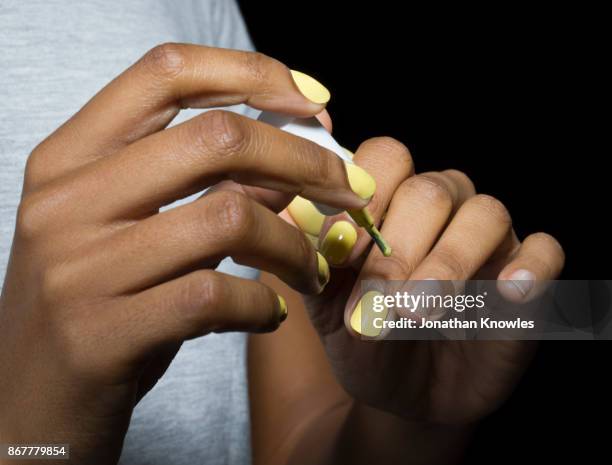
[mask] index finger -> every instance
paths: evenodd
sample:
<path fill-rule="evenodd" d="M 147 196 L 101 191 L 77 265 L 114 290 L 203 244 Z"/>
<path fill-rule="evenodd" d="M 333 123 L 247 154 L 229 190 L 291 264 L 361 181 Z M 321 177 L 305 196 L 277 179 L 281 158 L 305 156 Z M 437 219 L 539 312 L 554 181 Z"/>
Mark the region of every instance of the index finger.
<path fill-rule="evenodd" d="M 370 176 L 358 167 L 347 170 L 343 161 L 332 152 L 310 141 L 255 120 L 222 110 L 214 110 L 132 144 L 116 154 L 99 160 L 84 167 L 77 172 L 30 195 L 31 204 L 37 198 L 59 198 L 56 208 L 63 206 L 64 220 L 82 223 L 111 221 L 128 218 L 139 218 L 153 214 L 161 207 L 215 184 L 223 179 L 230 179 L 240 184 L 252 185 L 292 194 L 299 194 L 314 201 L 344 209 L 365 207 L 369 200 L 353 190 L 356 176 L 360 179 Z"/>
<path fill-rule="evenodd" d="M 164 44 L 154 48 L 105 87 L 65 124 L 35 149 L 29 168 L 33 180 L 39 183 L 123 147 L 128 144 L 162 129 L 168 125 L 181 108 L 207 108 L 245 103 L 255 108 L 305 117 L 314 115 L 322 111 L 329 98 L 327 89 L 311 77 L 296 71 L 291 71 L 279 61 L 259 53 L 215 48 L 186 44 Z M 46 163 L 51 153 L 53 164 Z"/>

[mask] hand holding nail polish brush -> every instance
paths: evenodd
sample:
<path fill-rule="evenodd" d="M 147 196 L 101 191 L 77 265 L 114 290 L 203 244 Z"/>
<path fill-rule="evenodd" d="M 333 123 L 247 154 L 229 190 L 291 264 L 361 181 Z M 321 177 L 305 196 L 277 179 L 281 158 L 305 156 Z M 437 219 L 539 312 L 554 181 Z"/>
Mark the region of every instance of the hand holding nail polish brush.
<path fill-rule="evenodd" d="M 356 166 L 346 152 L 323 126 L 316 117 L 306 118 L 296 118 L 269 112 L 263 112 L 258 119 L 261 121 L 298 136 L 314 142 L 331 151 L 345 161 L 349 181 L 361 178 L 359 183 L 350 186 L 363 198 L 368 198 L 373 195 L 376 187 L 373 179 L 365 177 L 361 169 Z M 346 211 L 357 224 L 365 229 L 385 256 L 391 256 L 391 247 L 384 239 L 374 223 L 373 219 L 367 208 Z M 339 214 L 342 210 L 325 205 L 315 203 L 316 208 L 325 215 Z"/>

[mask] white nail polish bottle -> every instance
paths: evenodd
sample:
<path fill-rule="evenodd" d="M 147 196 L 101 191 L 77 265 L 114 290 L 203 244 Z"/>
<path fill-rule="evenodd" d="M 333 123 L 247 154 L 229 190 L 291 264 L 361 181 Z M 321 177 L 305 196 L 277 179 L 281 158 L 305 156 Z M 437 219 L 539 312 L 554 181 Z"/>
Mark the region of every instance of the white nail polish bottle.
<path fill-rule="evenodd" d="M 345 151 L 319 121 L 316 117 L 306 118 L 296 118 L 269 112 L 264 112 L 259 116 L 258 120 L 266 123 L 290 133 L 309 140 L 333 152 L 347 163 L 352 163 L 351 158 L 347 155 Z M 334 215 L 344 211 L 340 209 L 321 204 L 314 203 L 315 207 L 324 215 Z"/>

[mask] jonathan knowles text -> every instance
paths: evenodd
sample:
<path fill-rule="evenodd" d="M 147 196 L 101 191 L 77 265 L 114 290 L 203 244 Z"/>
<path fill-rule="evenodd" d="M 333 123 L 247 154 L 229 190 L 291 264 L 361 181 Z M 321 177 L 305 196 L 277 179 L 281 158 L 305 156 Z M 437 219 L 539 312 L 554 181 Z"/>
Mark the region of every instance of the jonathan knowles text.
<path fill-rule="evenodd" d="M 392 295 L 375 295 L 372 300 L 373 319 L 372 323 L 375 328 L 405 329 L 533 329 L 535 325 L 534 321 L 517 318 L 509 320 L 500 320 L 490 317 L 483 317 L 475 319 L 468 319 L 453 317 L 447 318 L 450 312 L 462 313 L 467 310 L 485 308 L 486 293 L 473 295 L 428 295 L 424 293 L 416 294 L 405 292 L 397 292 Z M 411 316 L 388 320 L 386 317 L 389 309 L 397 309 L 396 313 L 400 315 L 409 315 Z"/>

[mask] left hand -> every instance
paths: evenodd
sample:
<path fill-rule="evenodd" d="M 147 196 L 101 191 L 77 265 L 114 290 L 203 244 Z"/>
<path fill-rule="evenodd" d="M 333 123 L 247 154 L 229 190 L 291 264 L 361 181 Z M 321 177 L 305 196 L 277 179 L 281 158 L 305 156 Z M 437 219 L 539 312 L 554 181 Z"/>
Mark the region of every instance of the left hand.
<path fill-rule="evenodd" d="M 312 321 L 321 338 L 331 364 L 343 388 L 358 401 L 408 420 L 424 421 L 429 423 L 462 425 L 476 421 L 492 411 L 504 401 L 518 381 L 533 351 L 534 343 L 517 341 L 408 341 L 362 340 L 351 323 L 351 317 L 360 297 L 360 281 L 367 279 L 402 280 L 467 280 L 471 278 L 509 280 L 500 284 L 500 290 L 508 299 L 518 302 L 530 299 L 538 282 L 556 278 L 562 269 L 564 258 L 563 250 L 555 239 L 544 233 L 531 234 L 521 243 L 513 232 L 510 214 L 499 200 L 476 192 L 473 184 L 465 174 L 452 170 L 414 175 L 412 160 L 406 147 L 389 137 L 367 140 L 354 155 L 354 162 L 368 171 L 376 180 L 377 190 L 368 208 L 378 224 L 386 211 L 382 234 L 394 249 L 391 257 L 384 257 L 372 244 L 365 230 L 357 228 L 346 214 L 324 219 L 316 215 L 302 199 L 297 199 L 288 209 L 295 223 L 318 240 L 319 248 L 331 264 L 337 266 L 323 294 L 305 300 Z"/>

